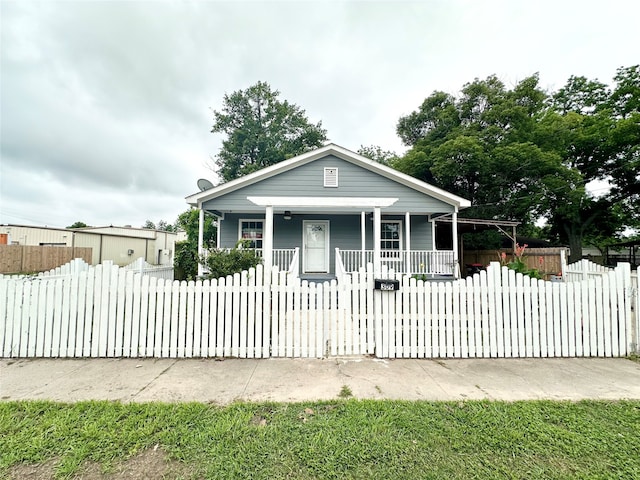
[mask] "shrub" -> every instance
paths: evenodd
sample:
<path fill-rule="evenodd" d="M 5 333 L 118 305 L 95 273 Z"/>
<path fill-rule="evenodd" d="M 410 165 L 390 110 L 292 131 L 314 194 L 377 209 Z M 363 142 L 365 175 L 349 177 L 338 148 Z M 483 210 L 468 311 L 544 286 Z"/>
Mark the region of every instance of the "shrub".
<path fill-rule="evenodd" d="M 203 263 L 208 272 L 205 278 L 218 278 L 240 272 L 256 266 L 262 262 L 262 258 L 258 256 L 254 249 L 247 248 L 248 244 L 246 240 L 240 240 L 233 249 L 219 249 L 211 251 L 208 257 L 204 259 Z"/>
<path fill-rule="evenodd" d="M 193 280 L 197 276 L 198 264 L 197 245 L 194 246 L 191 241 L 185 240 L 186 241 L 176 242 L 175 246 L 174 267 L 174 278 L 177 280 Z"/>

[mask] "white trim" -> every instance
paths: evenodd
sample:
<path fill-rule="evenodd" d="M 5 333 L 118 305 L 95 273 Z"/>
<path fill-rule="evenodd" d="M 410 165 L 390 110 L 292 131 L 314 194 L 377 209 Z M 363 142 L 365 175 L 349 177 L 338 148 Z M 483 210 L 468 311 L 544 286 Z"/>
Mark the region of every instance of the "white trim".
<path fill-rule="evenodd" d="M 268 205 L 265 209 L 265 220 L 263 233 L 262 250 L 263 262 L 266 267 L 269 268 L 273 266 L 273 238 L 274 228 L 273 207 Z"/>
<path fill-rule="evenodd" d="M 458 238 L 457 217 L 458 209 L 456 208 L 452 216 L 452 234 L 454 263 L 453 268 L 453 272 L 454 278 L 460 278 L 460 272 L 461 274 L 460 266 Z"/>
<path fill-rule="evenodd" d="M 374 207 L 374 246 L 374 273 L 379 274 L 381 270 L 381 212 L 379 207 Z"/>
<path fill-rule="evenodd" d="M 204 273 L 204 268 L 200 261 L 204 252 L 203 251 L 203 241 L 204 219 L 204 209 L 200 208 L 199 211 L 199 219 L 198 228 L 199 226 L 198 235 L 198 243 L 197 247 L 198 257 L 198 264 L 197 271 L 198 277 L 202 277 Z"/>
<path fill-rule="evenodd" d="M 356 197 L 290 197 L 248 196 L 247 200 L 258 206 L 264 207 L 268 206 L 279 207 L 326 208 L 326 207 L 337 208 L 376 207 L 389 207 L 395 203 L 400 199 L 396 198 Z"/>
<path fill-rule="evenodd" d="M 328 220 L 303 220 L 302 233 L 302 246 L 303 254 L 302 265 L 303 273 L 330 273 L 330 221 Z M 306 230 L 306 226 L 309 224 L 323 224 L 326 226 L 325 235 L 325 263 L 326 271 L 311 271 L 307 270 L 307 265 Z"/>
<path fill-rule="evenodd" d="M 361 213 L 361 246 L 362 258 L 364 259 L 365 252 L 366 248 L 366 214 L 363 210 Z"/>
<path fill-rule="evenodd" d="M 193 205 L 213 199 L 236 190 L 245 186 L 253 184 L 278 174 L 327 156 L 332 155 L 381 175 L 427 195 L 431 196 L 448 204 L 463 208 L 471 206 L 471 202 L 439 188 L 419 180 L 339 146 L 334 144 L 330 144 L 324 147 L 308 152 L 265 168 L 253 173 L 231 181 L 208 190 L 191 195 L 186 198 L 187 203 Z"/>
<path fill-rule="evenodd" d="M 263 244 L 259 247 L 257 246 L 254 248 L 263 248 L 264 246 L 265 227 L 266 223 L 266 217 L 262 217 L 258 218 L 242 218 L 238 219 L 238 230 L 237 241 L 243 240 L 242 235 L 242 222 L 263 222 L 262 233 L 262 238 L 260 238 Z M 220 245 L 217 246 L 220 248 Z"/>
<path fill-rule="evenodd" d="M 406 233 L 405 248 L 405 272 L 410 271 L 410 263 L 411 241 L 411 227 L 410 223 L 411 221 L 410 212 L 405 212 L 405 229 Z"/>
<path fill-rule="evenodd" d="M 389 223 L 396 223 L 400 225 L 398 230 L 399 234 L 399 249 L 384 249 L 380 245 L 381 251 L 403 252 L 403 220 L 386 219 L 388 220 L 381 220 L 380 238 L 380 242 L 387 240 L 382 238 L 382 224 Z"/>
<path fill-rule="evenodd" d="M 216 248 L 220 248 L 221 240 L 221 228 L 223 217 L 217 217 L 216 222 L 217 229 L 216 234 Z"/>
<path fill-rule="evenodd" d="M 430 218 L 431 225 L 432 239 L 432 250 L 435 251 L 437 250 L 436 245 L 436 225 L 435 220 Z"/>

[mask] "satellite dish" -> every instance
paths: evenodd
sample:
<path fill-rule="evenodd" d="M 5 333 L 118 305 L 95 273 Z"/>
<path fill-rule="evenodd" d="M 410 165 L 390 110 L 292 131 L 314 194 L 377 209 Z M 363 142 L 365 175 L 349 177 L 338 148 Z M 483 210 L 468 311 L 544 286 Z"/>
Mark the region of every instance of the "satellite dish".
<path fill-rule="evenodd" d="M 214 186 L 209 180 L 202 178 L 197 181 L 197 185 L 201 192 L 209 189 L 214 188 Z"/>

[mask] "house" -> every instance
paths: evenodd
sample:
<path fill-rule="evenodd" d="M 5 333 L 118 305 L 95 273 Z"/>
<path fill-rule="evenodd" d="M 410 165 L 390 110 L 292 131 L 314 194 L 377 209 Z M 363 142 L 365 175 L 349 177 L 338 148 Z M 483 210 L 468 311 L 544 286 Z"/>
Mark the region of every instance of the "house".
<path fill-rule="evenodd" d="M 400 272 L 436 275 L 455 275 L 458 269 L 457 228 L 457 215 L 460 210 L 470 206 L 469 201 L 421 181 L 334 144 L 330 144 L 220 185 L 209 188 L 187 197 L 186 202 L 200 210 L 200 233 L 205 213 L 213 215 L 218 219 L 217 244 L 219 248 L 233 248 L 240 239 L 244 239 L 261 254 L 265 263 L 309 277 L 329 277 L 356 270 L 372 262 L 377 272 L 384 263 Z M 444 234 L 444 249 L 438 240 L 435 218 L 451 217 L 448 229 Z"/>

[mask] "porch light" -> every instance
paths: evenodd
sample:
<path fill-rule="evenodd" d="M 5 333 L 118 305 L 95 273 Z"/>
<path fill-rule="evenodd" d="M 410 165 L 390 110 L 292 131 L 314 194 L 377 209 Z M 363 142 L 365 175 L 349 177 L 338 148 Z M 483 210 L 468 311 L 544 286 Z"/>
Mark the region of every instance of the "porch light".
<path fill-rule="evenodd" d="M 292 217 L 291 212 L 292 211 L 285 211 L 283 216 L 284 220 L 291 220 Z"/>

